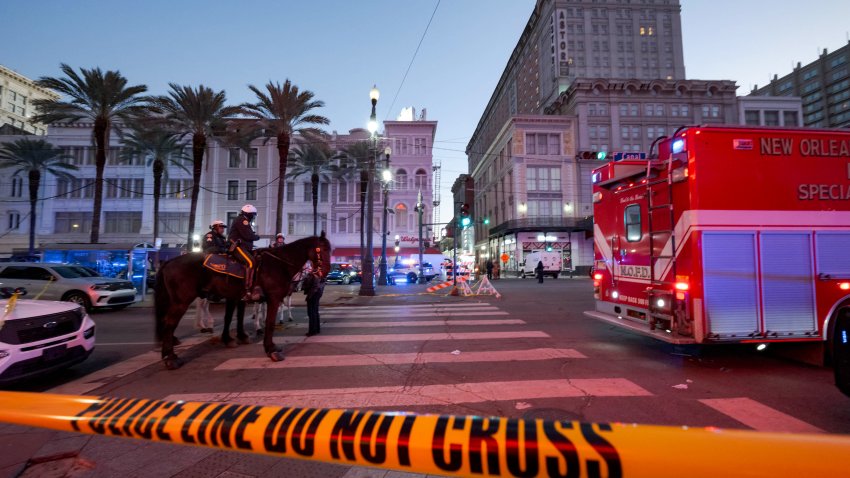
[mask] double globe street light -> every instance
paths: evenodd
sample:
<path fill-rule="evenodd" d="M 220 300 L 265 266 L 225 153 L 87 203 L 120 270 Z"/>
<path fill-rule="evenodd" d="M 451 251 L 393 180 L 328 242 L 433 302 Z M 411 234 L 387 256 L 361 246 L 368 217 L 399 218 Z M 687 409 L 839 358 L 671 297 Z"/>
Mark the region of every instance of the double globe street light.
<path fill-rule="evenodd" d="M 377 152 L 377 134 L 378 125 L 376 117 L 376 105 L 380 95 L 379 89 L 374 85 L 370 91 L 371 113 L 367 128 L 370 133 L 373 147 L 373 154 L 369 158 L 367 174 L 366 201 L 366 234 L 365 257 L 361 258 L 363 263 L 363 271 L 359 296 L 375 296 L 375 283 L 373 245 L 374 188 L 373 183 Z"/>

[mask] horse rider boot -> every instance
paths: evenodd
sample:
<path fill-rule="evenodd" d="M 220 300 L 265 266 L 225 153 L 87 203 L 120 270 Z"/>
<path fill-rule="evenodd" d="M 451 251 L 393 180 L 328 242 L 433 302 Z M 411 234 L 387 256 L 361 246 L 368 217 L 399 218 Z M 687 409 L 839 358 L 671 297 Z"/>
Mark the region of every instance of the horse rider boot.
<path fill-rule="evenodd" d="M 253 229 L 252 223 L 257 214 L 257 210 L 253 205 L 247 204 L 241 208 L 241 212 L 232 222 L 229 233 L 228 238 L 231 243 L 231 248 L 236 259 L 245 265 L 247 269 L 245 279 L 245 292 L 242 299 L 244 301 L 256 301 L 260 300 L 261 292 L 259 287 L 253 287 L 253 282 L 255 270 L 254 263 L 254 259 L 252 254 L 254 241 L 261 239 Z"/>

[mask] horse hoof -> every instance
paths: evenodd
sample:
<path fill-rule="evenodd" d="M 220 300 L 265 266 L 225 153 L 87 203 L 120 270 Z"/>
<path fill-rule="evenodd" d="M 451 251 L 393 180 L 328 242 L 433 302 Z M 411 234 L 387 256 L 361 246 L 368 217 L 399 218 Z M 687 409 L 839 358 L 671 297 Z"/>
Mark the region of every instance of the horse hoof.
<path fill-rule="evenodd" d="M 234 341 L 231 340 L 231 341 L 226 342 L 225 345 L 228 348 L 237 348 L 238 346 L 238 344 Z"/>
<path fill-rule="evenodd" d="M 274 352 L 268 354 L 268 355 L 273 362 L 279 362 L 284 360 L 285 358 L 284 353 L 280 351 L 276 351 Z"/>

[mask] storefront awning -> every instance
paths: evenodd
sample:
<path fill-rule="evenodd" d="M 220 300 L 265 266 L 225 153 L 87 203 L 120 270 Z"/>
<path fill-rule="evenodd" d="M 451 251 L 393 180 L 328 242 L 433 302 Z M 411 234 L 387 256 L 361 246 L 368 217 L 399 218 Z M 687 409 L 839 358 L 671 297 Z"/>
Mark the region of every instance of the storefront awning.
<path fill-rule="evenodd" d="M 360 257 L 360 247 L 337 247 L 332 252 L 332 256 L 337 257 Z M 402 247 L 397 254 L 402 256 L 416 255 L 419 253 L 419 249 L 414 247 Z M 424 254 L 442 254 L 441 251 L 432 247 L 430 248 L 424 248 Z M 397 255 L 393 247 L 395 246 L 387 245 L 387 255 L 388 257 Z M 373 249 L 374 253 L 373 252 L 374 257 L 381 257 L 381 248 L 379 247 Z"/>

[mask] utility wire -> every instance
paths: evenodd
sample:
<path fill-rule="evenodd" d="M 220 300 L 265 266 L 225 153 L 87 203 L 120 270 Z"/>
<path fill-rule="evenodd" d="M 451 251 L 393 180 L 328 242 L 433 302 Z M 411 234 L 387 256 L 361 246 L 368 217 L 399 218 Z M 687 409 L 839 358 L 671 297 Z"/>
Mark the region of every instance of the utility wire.
<path fill-rule="evenodd" d="M 385 117 L 385 121 L 389 118 L 395 103 L 408 75 L 417 55 L 420 48 L 425 38 L 431 23 L 440 4 L 440 0 L 438 0 L 435 6 L 431 16 L 422 35 L 411 60 L 403 77 L 402 81 L 397 90 Z"/>

